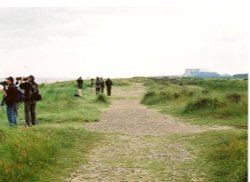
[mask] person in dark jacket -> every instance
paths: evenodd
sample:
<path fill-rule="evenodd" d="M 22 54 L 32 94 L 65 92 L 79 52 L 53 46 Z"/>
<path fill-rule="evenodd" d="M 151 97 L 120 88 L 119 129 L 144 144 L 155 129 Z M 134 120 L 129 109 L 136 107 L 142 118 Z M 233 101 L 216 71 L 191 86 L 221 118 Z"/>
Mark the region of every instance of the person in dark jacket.
<path fill-rule="evenodd" d="M 101 93 L 104 93 L 105 83 L 102 77 L 100 78 L 101 88 Z"/>
<path fill-rule="evenodd" d="M 20 88 L 24 90 L 25 99 L 24 103 L 25 109 L 25 117 L 26 125 L 28 126 L 35 125 L 37 124 L 36 117 L 36 110 L 37 98 L 36 98 L 39 94 L 39 90 L 38 85 L 35 81 L 35 77 L 32 75 L 31 75 L 25 79 L 26 78 L 23 78 L 21 79 Z"/>
<path fill-rule="evenodd" d="M 82 96 L 82 92 L 84 80 L 83 81 L 82 77 L 79 77 L 77 80 L 77 84 L 78 92 L 77 96 L 81 97 Z"/>
<path fill-rule="evenodd" d="M 91 82 L 90 85 L 90 90 L 92 93 L 92 89 L 94 86 L 94 79 L 91 79 L 90 82 Z"/>
<path fill-rule="evenodd" d="M 96 90 L 96 94 L 99 94 L 101 90 L 101 82 L 99 77 L 97 77 L 95 83 Z"/>
<path fill-rule="evenodd" d="M 112 80 L 109 78 L 108 78 L 105 83 L 107 88 L 107 95 L 110 96 L 111 96 L 112 84 L 113 86 Z"/>
<path fill-rule="evenodd" d="M 13 77 L 9 77 L 5 79 L 8 86 L 9 87 L 5 90 L 4 91 L 4 99 L 5 103 L 7 106 L 7 114 L 9 123 L 11 127 L 15 125 L 17 125 L 17 115 L 16 104 L 18 95 L 18 91 L 17 88 L 14 83 L 14 79 Z"/>

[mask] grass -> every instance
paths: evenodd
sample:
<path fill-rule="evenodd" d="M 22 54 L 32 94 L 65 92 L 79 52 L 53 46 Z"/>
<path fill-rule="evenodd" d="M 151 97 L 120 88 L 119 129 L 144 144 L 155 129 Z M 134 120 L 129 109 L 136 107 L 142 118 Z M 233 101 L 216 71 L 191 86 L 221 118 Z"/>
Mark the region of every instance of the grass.
<path fill-rule="evenodd" d="M 73 96 L 76 91 L 76 88 L 74 88 L 74 83 L 70 82 L 65 82 L 63 83 L 57 83 L 49 85 L 45 87 L 41 87 L 41 93 L 43 96 L 43 101 L 39 103 L 38 108 L 39 115 L 38 118 L 40 122 L 47 122 L 53 120 L 54 123 L 74 122 L 78 122 L 83 120 L 88 122 L 97 121 L 100 115 L 100 109 L 108 105 L 105 103 L 96 102 L 96 96 L 93 90 L 93 93 L 91 93 L 86 86 L 85 88 L 84 86 L 83 97 L 75 97 Z M 67 110 L 67 112 L 63 111 Z"/>
<path fill-rule="evenodd" d="M 197 162 L 192 165 L 198 166 L 201 169 L 206 169 L 206 174 L 202 177 L 206 178 L 206 181 L 217 182 L 246 182 L 247 180 L 247 132 L 237 131 L 233 131 L 229 132 L 209 132 L 190 137 L 188 139 L 190 142 L 200 148 L 200 151 L 198 157 Z"/>
<path fill-rule="evenodd" d="M 113 84 L 113 85 L 120 87 L 121 86 L 130 86 L 131 84 L 129 79 L 116 79 L 112 80 Z"/>
<path fill-rule="evenodd" d="M 40 181 L 60 181 L 58 177 L 64 176 L 68 168 L 74 168 L 76 163 L 76 159 L 84 163 L 86 159 L 85 156 L 94 145 L 94 143 L 100 140 L 100 136 L 95 133 L 88 132 L 81 128 L 66 127 L 64 128 L 59 127 L 57 128 L 45 127 L 41 127 L 32 129 L 22 129 L 24 128 L 12 129 L 6 128 L 0 132 L 5 136 L 5 139 L 1 141 L 0 148 L 0 181 L 25 181 L 29 182 Z M 79 147 L 81 150 L 79 153 Z"/>
<path fill-rule="evenodd" d="M 248 85 L 246 80 L 215 80 L 180 78 L 171 78 L 153 79 L 136 77 L 128 80 L 114 80 L 114 84 L 124 90 L 133 89 L 133 82 L 144 83 L 148 91 L 142 99 L 142 103 L 150 107 L 156 108 L 165 114 L 169 114 L 182 118 L 186 121 L 194 124 L 209 125 L 235 126 L 242 129 L 235 129 L 227 131 L 211 131 L 200 134 L 186 135 L 166 135 L 156 139 L 148 138 L 150 142 L 158 142 L 159 146 L 155 146 L 160 151 L 170 144 L 178 144 L 179 148 L 171 152 L 175 154 L 185 149 L 194 157 L 186 161 L 172 160 L 151 160 L 139 161 L 145 169 L 150 171 L 163 181 L 173 180 L 182 181 L 235 182 L 246 182 L 247 168 L 247 120 L 248 113 L 247 108 L 247 93 Z M 103 135 L 99 133 L 87 131 L 81 126 L 85 122 L 94 122 L 99 120 L 102 109 L 107 107 L 109 103 L 109 98 L 101 94 L 97 96 L 85 86 L 83 97 L 73 97 L 76 91 L 75 82 L 66 82 L 44 85 L 40 85 L 43 99 L 37 106 L 39 127 L 25 128 L 21 126 L 17 128 L 8 128 L 5 111 L 0 112 L 0 181 L 13 182 L 19 181 L 26 182 L 41 182 L 60 181 L 76 169 L 79 165 L 87 162 L 87 153 L 102 141 Z M 118 160 L 130 167 L 135 167 L 139 162 L 120 158 Z M 21 107 L 19 120 L 23 118 L 23 107 Z"/>
<path fill-rule="evenodd" d="M 188 143 L 194 146 L 191 151 L 196 152 L 197 158 L 188 164 L 182 164 L 182 168 L 186 168 L 195 170 L 194 174 L 200 174 L 195 177 L 198 181 L 225 182 L 247 182 L 247 136 L 248 114 L 248 83 L 246 80 L 214 79 L 180 78 L 154 78 L 145 81 L 145 85 L 148 91 L 144 96 L 141 103 L 153 108 L 160 110 L 164 114 L 170 114 L 181 118 L 185 121 L 193 124 L 204 125 L 211 125 L 232 126 L 237 128 L 229 131 L 219 132 L 214 131 L 188 136 L 180 137 L 181 143 Z M 161 169 L 163 164 L 157 166 Z M 186 179 L 189 179 L 187 175 Z"/>
<path fill-rule="evenodd" d="M 81 125 L 85 122 L 91 122 L 98 121 L 102 108 L 108 107 L 108 99 L 104 96 L 100 96 L 96 97 L 95 92 L 91 93 L 87 87 L 84 87 L 84 97 L 73 97 L 77 89 L 74 82 L 63 82 L 44 85 L 40 85 L 40 90 L 43 97 L 42 101 L 38 103 L 37 109 L 39 126 L 30 128 L 26 128 L 22 126 L 22 122 L 19 121 L 20 126 L 16 128 L 9 128 L 7 123 L 5 111 L 1 111 L 0 116 L 1 121 L 0 138 L 0 181 L 12 182 L 20 181 L 24 182 L 49 181 L 61 181 L 61 177 L 64 177 L 78 167 L 79 164 L 86 162 L 86 155 L 101 140 L 102 135 L 98 133 L 86 131 Z M 21 105 L 19 113 L 19 120 L 23 120 L 23 106 Z M 101 102 L 99 98 L 102 97 Z"/>
<path fill-rule="evenodd" d="M 172 114 L 184 118 L 190 122 L 196 124 L 225 125 L 243 127 L 247 127 L 248 105 L 248 83 L 243 80 L 221 80 L 189 79 L 186 78 L 182 79 L 152 79 L 145 84 L 149 90 L 144 96 L 142 103 L 148 106 L 159 108 L 163 113 Z M 207 118 L 211 122 L 204 122 Z"/>

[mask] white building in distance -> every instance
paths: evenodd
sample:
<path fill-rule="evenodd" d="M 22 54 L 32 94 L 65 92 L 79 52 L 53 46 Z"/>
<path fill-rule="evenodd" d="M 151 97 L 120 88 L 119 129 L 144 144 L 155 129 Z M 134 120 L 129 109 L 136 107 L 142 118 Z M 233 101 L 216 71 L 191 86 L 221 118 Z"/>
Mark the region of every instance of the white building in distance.
<path fill-rule="evenodd" d="M 182 76 L 187 77 L 192 77 L 207 78 L 212 78 L 221 77 L 221 75 L 215 72 L 211 72 L 204 69 L 186 69 L 184 75 Z"/>
<path fill-rule="evenodd" d="M 188 76 L 186 77 L 190 76 L 194 76 L 193 75 L 200 72 L 202 70 L 200 69 L 185 69 L 185 72 L 183 76 Z"/>

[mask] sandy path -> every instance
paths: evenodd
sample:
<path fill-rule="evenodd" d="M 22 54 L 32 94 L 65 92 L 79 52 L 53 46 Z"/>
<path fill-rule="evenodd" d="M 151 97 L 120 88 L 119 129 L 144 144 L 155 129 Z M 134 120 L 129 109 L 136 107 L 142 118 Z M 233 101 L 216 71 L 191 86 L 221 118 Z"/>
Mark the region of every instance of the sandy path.
<path fill-rule="evenodd" d="M 190 181 L 197 181 L 197 177 L 192 173 L 191 169 L 181 169 L 182 163 L 193 160 L 194 156 L 190 152 L 192 146 L 184 146 L 180 143 L 172 140 L 166 136 L 200 133 L 210 130 L 223 130 L 227 127 L 214 127 L 198 126 L 184 123 L 173 117 L 169 116 L 164 116 L 155 110 L 149 109 L 139 103 L 141 97 L 144 91 L 142 84 L 135 84 L 132 90 L 116 90 L 114 98 L 120 98 L 112 100 L 112 105 L 104 112 L 100 121 L 95 123 L 89 123 L 85 125 L 86 129 L 103 132 L 106 136 L 103 143 L 94 148 L 90 154 L 88 163 L 79 167 L 66 181 L 76 182 L 83 181 L 183 181 L 186 175 L 195 180 Z M 162 164 L 164 169 L 164 174 L 158 174 L 157 171 L 152 170 L 155 164 Z"/>
<path fill-rule="evenodd" d="M 95 130 L 106 132 L 112 132 L 125 134 L 142 135 L 151 135 L 170 134 L 175 133 L 184 134 L 197 133 L 204 132 L 210 130 L 221 130 L 223 127 L 212 127 L 193 125 L 179 121 L 178 119 L 170 116 L 164 116 L 155 110 L 146 108 L 146 107 L 140 104 L 138 100 L 133 100 L 124 99 L 118 100 L 113 102 L 108 111 L 105 112 L 102 117 L 100 122 L 86 124 L 85 127 L 91 130 Z"/>

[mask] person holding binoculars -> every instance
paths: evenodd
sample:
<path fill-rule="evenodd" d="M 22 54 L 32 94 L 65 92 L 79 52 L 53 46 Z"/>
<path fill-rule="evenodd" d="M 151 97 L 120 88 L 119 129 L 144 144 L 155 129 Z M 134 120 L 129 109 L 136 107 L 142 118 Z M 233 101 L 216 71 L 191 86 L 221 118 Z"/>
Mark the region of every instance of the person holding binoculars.
<path fill-rule="evenodd" d="M 41 96 L 39 93 L 39 89 L 38 85 L 35 81 L 35 77 L 32 75 L 30 75 L 30 76 L 26 78 L 24 77 L 19 77 L 15 79 L 18 81 L 20 81 L 20 83 L 19 87 L 24 90 L 24 101 L 25 117 L 25 121 L 27 126 L 33 126 L 37 124 L 36 115 L 36 107 L 37 101 L 39 101 L 41 100 Z"/>
<path fill-rule="evenodd" d="M 0 83 L 0 85 L 2 85 L 4 89 L 3 88 L 3 93 L 4 97 L 2 103 L 2 105 L 6 104 L 7 108 L 7 116 L 9 123 L 10 127 L 18 125 L 17 124 L 17 109 L 16 105 L 18 97 L 18 91 L 16 86 L 14 83 L 14 78 L 10 76 L 11 77 L 6 78 L 6 81 Z"/>

